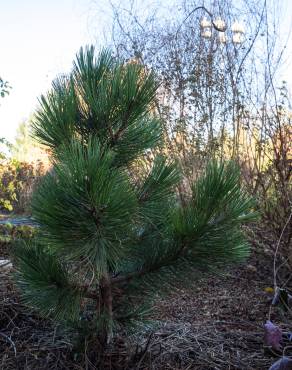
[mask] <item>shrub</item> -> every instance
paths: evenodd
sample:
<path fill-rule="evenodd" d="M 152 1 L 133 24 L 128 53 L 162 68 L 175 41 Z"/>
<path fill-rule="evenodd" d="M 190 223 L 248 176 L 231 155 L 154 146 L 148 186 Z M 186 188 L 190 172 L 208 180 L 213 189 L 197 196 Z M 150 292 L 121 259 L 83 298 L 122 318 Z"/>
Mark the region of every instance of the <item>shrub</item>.
<path fill-rule="evenodd" d="M 6 257 L 11 258 L 13 249 L 12 246 L 16 241 L 23 240 L 28 241 L 34 237 L 35 233 L 35 227 L 27 225 L 13 225 L 10 223 L 5 224 L 0 224 L 0 252 L 1 258 Z"/>
<path fill-rule="evenodd" d="M 36 166 L 28 163 L 5 159 L 1 161 L 0 166 L 0 211 L 5 212 L 9 212 L 13 211 L 19 213 L 29 212 L 29 205 L 32 192 L 34 187 L 40 176 L 44 175 L 44 169 L 40 161 Z"/>

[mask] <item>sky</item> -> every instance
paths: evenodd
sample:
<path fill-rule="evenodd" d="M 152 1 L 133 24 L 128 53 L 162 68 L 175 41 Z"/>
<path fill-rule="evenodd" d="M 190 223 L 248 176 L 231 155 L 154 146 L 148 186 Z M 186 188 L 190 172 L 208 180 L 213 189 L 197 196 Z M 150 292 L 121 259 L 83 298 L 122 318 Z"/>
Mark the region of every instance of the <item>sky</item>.
<path fill-rule="evenodd" d="M 1 42 L 0 55 L 0 77 L 8 81 L 12 87 L 10 95 L 0 100 L 0 138 L 4 137 L 11 142 L 15 139 L 16 130 L 20 122 L 29 117 L 37 105 L 37 98 L 48 90 L 52 81 L 57 74 L 69 72 L 75 55 L 81 45 L 96 43 L 101 36 L 105 25 L 110 23 L 107 13 L 102 11 L 102 5 L 105 0 L 0 0 L 0 38 Z M 275 0 L 283 3 L 288 15 L 283 21 L 283 36 L 287 27 L 287 23 L 291 21 L 292 7 L 292 0 Z M 288 65 L 284 73 L 284 77 L 292 87 L 292 74 Z M 169 0 L 163 0 L 162 4 L 169 4 Z M 287 53 L 292 55 L 292 45 Z M 147 2 L 152 0 L 143 0 L 144 7 Z"/>
<path fill-rule="evenodd" d="M 80 46 L 94 42 L 88 28 L 88 16 L 92 2 L 86 0 L 0 0 L 0 12 L 1 16 L 0 29 L 1 46 L 0 51 L 0 76 L 12 86 L 10 95 L 0 100 L 0 136 L 12 141 L 15 135 L 16 129 L 20 122 L 31 114 L 36 106 L 38 97 L 48 89 L 53 78 L 59 73 L 63 73 L 70 70 L 74 57 Z"/>

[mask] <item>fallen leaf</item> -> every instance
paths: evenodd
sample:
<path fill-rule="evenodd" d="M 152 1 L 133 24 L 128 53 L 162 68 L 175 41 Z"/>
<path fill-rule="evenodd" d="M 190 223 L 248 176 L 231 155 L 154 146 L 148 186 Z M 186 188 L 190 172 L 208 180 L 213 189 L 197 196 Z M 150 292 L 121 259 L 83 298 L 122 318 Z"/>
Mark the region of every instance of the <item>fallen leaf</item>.
<path fill-rule="evenodd" d="M 264 342 L 266 346 L 270 347 L 275 350 L 279 351 L 281 348 L 282 335 L 282 331 L 279 327 L 275 325 L 270 321 L 268 320 L 264 326 L 264 332 L 265 330 L 264 337 Z"/>

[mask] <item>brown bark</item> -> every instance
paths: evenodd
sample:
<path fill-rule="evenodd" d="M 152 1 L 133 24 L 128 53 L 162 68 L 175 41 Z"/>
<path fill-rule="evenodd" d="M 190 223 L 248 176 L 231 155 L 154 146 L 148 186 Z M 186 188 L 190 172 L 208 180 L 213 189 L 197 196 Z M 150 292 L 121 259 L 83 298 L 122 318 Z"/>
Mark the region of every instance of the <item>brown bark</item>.
<path fill-rule="evenodd" d="M 107 344 L 111 341 L 112 334 L 111 329 L 113 317 L 112 292 L 111 281 L 108 272 L 101 277 L 100 283 L 100 287 L 99 285 L 100 295 L 100 301 L 98 304 L 98 309 L 100 313 L 103 318 L 103 323 L 102 323 L 100 339 L 101 339 L 101 344 L 105 346 Z"/>

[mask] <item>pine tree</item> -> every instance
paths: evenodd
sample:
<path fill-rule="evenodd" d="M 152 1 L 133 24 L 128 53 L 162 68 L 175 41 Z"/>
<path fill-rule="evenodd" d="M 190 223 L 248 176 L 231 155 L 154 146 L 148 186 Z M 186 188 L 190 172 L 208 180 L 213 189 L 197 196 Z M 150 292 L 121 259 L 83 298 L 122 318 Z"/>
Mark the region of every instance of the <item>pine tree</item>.
<path fill-rule="evenodd" d="M 111 339 L 115 328 L 138 319 L 145 312 L 144 303 L 151 299 L 151 294 L 168 288 L 180 281 L 190 281 L 200 266 L 216 266 L 242 260 L 248 255 L 248 246 L 240 229 L 241 224 L 253 218 L 252 201 L 241 188 L 238 168 L 235 164 L 211 161 L 202 177 L 192 186 L 192 193 L 185 204 L 180 203 L 176 194 L 176 189 L 182 179 L 177 165 L 160 155 L 156 155 L 149 170 L 143 164 L 143 155 L 162 144 L 163 135 L 160 123 L 153 113 L 153 107 L 158 86 L 154 74 L 137 64 L 125 63 L 113 57 L 109 51 L 102 51 L 96 58 L 93 46 L 80 50 L 70 74 L 59 78 L 53 82 L 51 91 L 40 99 L 40 105 L 34 124 L 34 134 L 40 143 L 50 148 L 54 168 L 46 175 L 33 196 L 32 207 L 34 218 L 40 225 L 38 235 L 32 242 L 19 245 L 16 249 L 17 280 L 26 302 L 43 314 L 73 325 L 81 331 L 85 328 L 95 333 L 102 343 L 108 343 Z M 138 173 L 132 170 L 137 166 L 141 169 Z"/>

